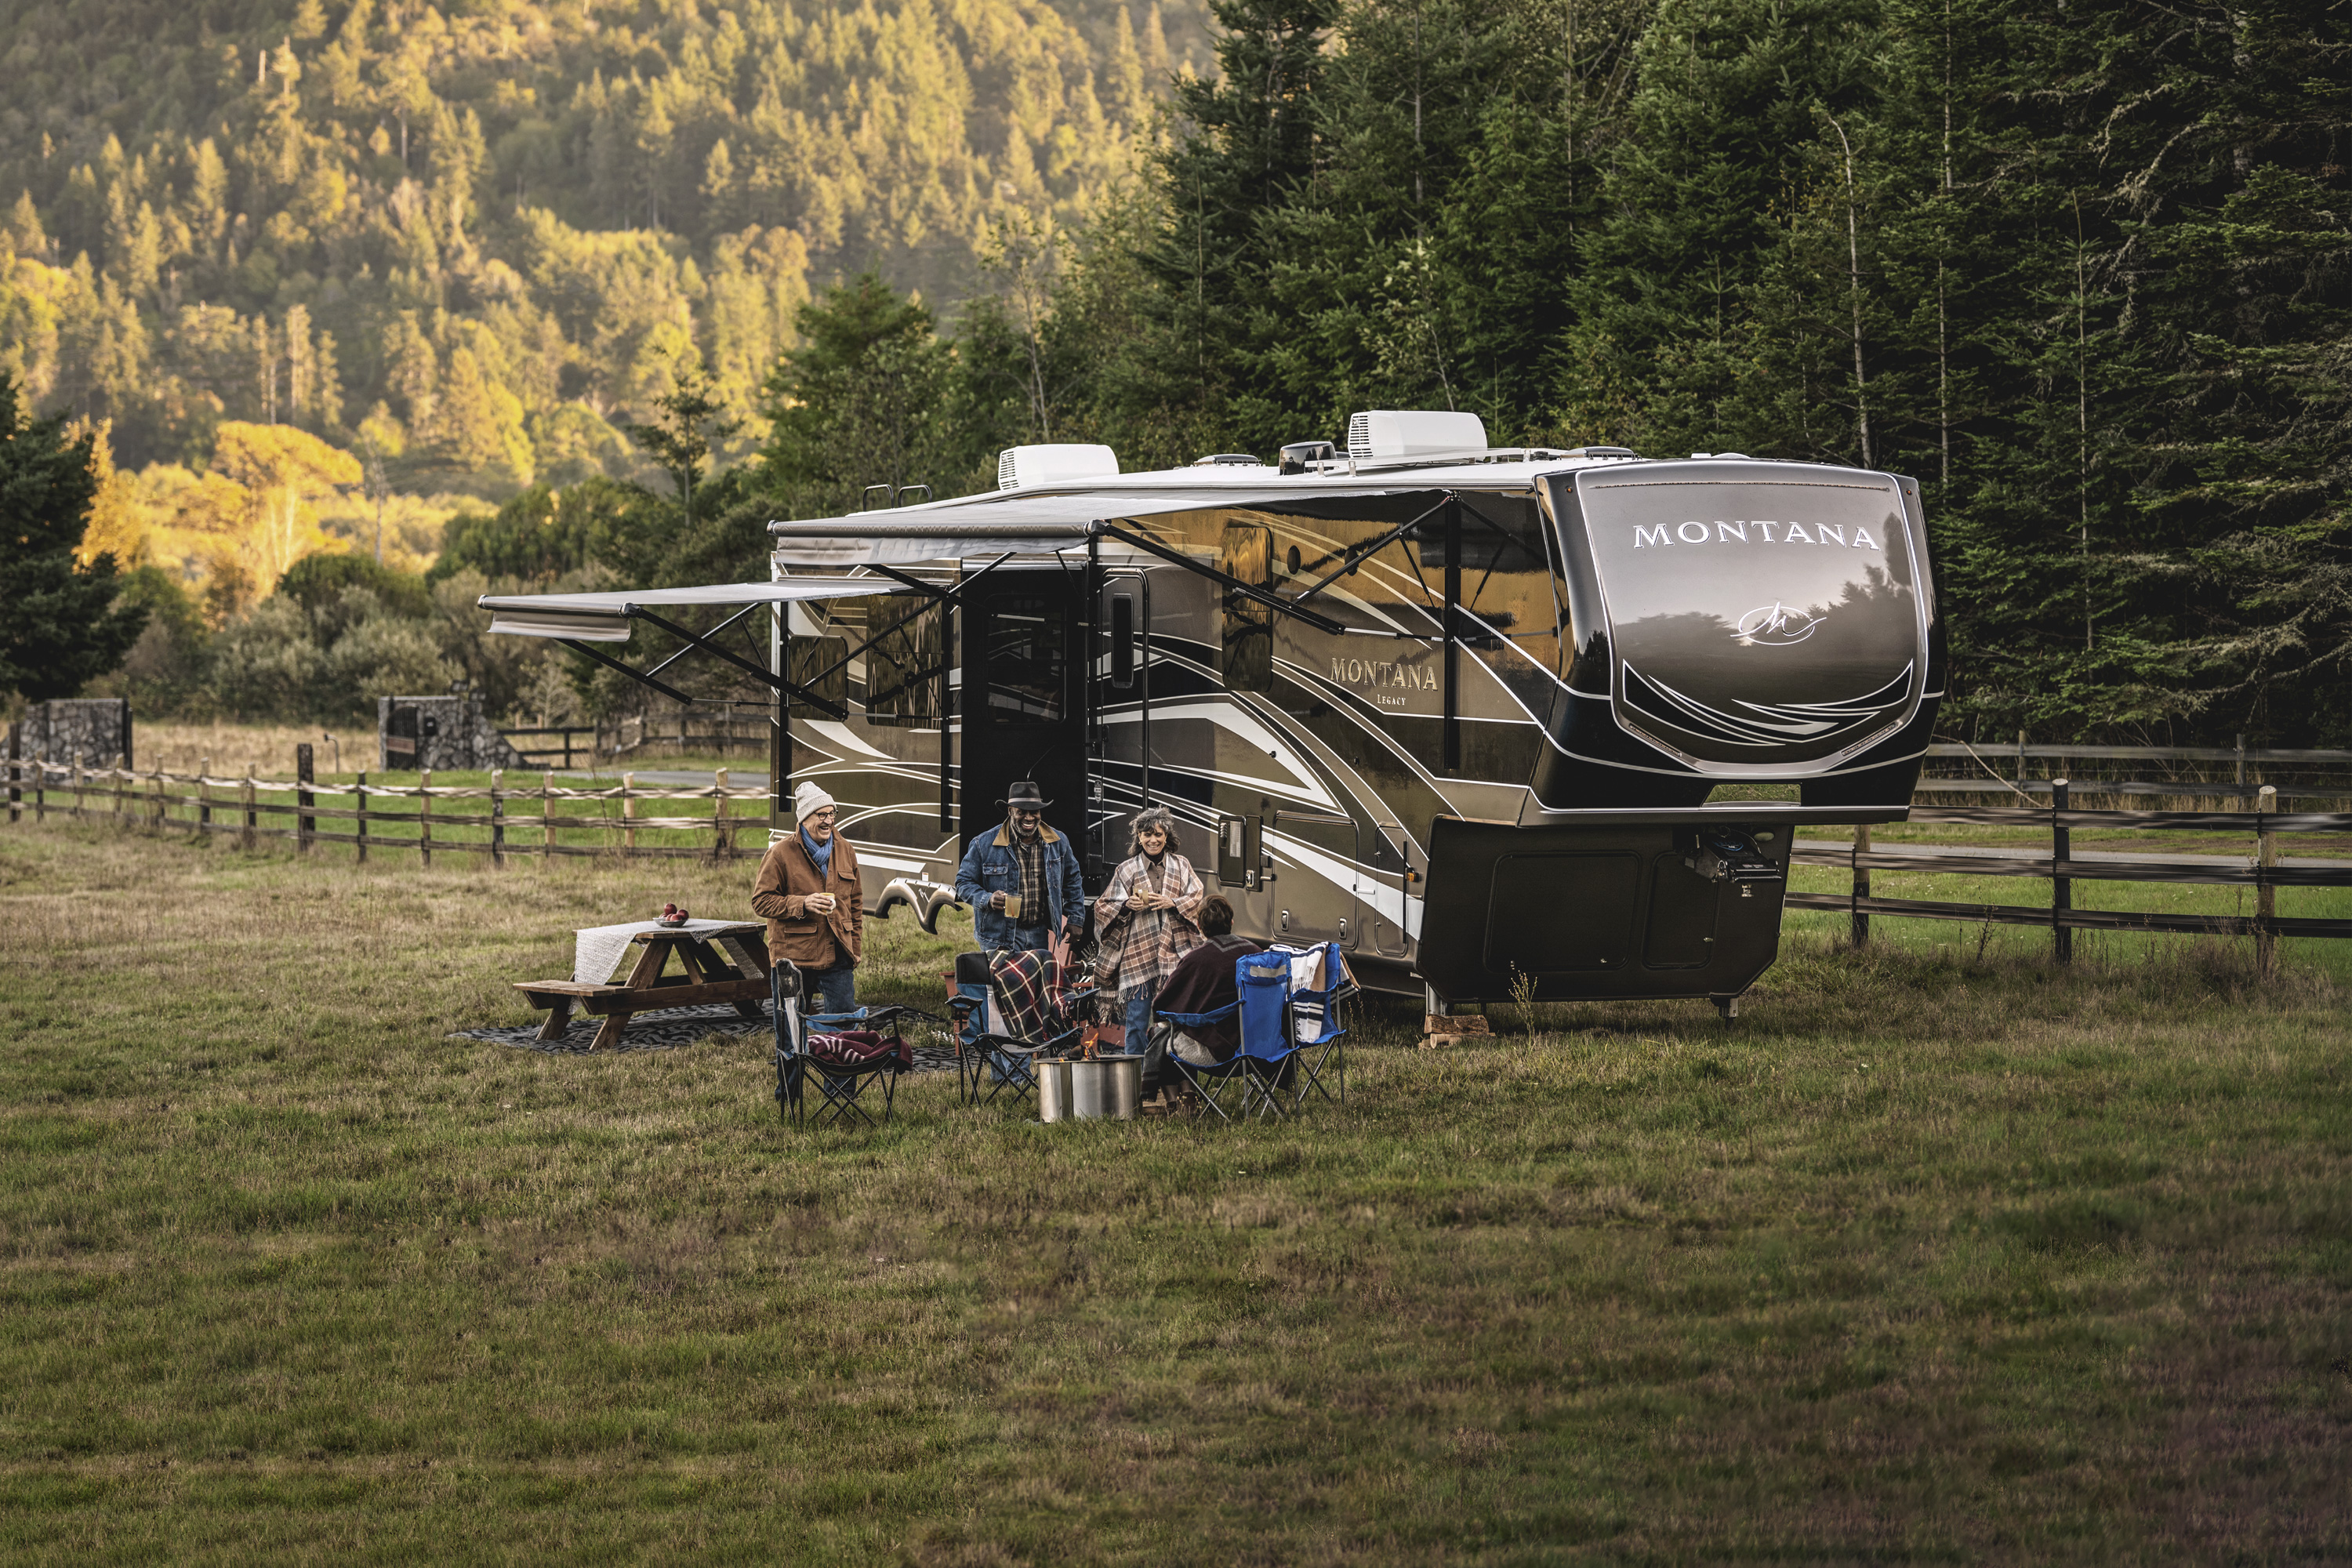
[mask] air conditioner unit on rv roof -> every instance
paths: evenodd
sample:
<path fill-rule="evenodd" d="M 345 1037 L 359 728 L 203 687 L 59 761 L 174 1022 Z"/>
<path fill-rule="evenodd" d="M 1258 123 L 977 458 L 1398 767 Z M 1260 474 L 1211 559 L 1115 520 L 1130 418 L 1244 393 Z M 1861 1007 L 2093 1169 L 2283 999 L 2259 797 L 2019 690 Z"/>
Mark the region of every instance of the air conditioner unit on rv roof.
<path fill-rule="evenodd" d="M 1118 458 L 1111 447 L 1095 444 L 1053 444 L 1015 447 L 1000 452 L 998 480 L 1001 489 L 1115 476 L 1120 472 Z"/>
<path fill-rule="evenodd" d="M 1351 416 L 1349 427 L 1349 450 L 1357 459 L 1408 458 L 1486 449 L 1488 445 L 1482 420 L 1476 415 L 1446 411 L 1360 411 Z"/>

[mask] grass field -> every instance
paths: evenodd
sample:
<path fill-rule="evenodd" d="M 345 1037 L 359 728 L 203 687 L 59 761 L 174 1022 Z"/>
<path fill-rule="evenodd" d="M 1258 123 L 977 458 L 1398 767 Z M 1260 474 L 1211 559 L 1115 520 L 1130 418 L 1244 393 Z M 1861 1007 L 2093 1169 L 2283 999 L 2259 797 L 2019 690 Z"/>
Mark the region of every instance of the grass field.
<path fill-rule="evenodd" d="M 1736 1023 L 1694 1005 L 1549 1007 L 1476 1048 L 1420 1053 L 1405 1013 L 1358 1009 L 1349 1107 L 1282 1128 L 1147 1122 L 1045 1127 L 957 1109 L 943 1074 L 908 1080 L 887 1131 L 811 1137 L 777 1125 L 764 1045 L 719 1036 L 676 1052 L 561 1058 L 446 1036 L 527 1016 L 507 982 L 564 973 L 571 931 L 679 900 L 713 914 L 741 904 L 750 863 L 331 864 L 54 820 L 0 831 L 0 1552 L 15 1559 L 774 1559 L 853 1563 L 2262 1562 L 2352 1558 L 2352 1061 L 2340 982 L 2300 945 L 2276 983 L 2255 984 L 2242 943 L 2104 942 L 2069 973 L 2042 966 L 2032 934 L 1882 920 L 1871 951 L 1841 951 L 1830 916 L 1792 917 L 1781 960 Z M 866 995 L 929 1000 L 950 949 L 903 921 L 874 928 Z"/>

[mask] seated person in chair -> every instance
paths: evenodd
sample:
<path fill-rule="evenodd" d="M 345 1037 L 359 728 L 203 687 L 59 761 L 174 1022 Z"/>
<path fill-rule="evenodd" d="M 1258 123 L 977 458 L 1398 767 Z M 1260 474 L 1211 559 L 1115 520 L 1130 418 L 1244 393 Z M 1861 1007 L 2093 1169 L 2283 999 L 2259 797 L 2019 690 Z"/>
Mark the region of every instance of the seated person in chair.
<path fill-rule="evenodd" d="M 1198 1015 L 1213 1012 L 1238 1000 L 1235 964 L 1242 956 L 1267 951 L 1264 944 L 1231 933 L 1235 912 L 1223 897 L 1211 894 L 1201 906 L 1198 921 L 1205 941 L 1187 952 L 1157 993 L 1156 1010 Z M 1169 1048 L 1187 1062 L 1204 1067 L 1231 1060 L 1240 1048 L 1240 1020 L 1238 1013 L 1192 1032 L 1177 1027 L 1169 1037 Z"/>

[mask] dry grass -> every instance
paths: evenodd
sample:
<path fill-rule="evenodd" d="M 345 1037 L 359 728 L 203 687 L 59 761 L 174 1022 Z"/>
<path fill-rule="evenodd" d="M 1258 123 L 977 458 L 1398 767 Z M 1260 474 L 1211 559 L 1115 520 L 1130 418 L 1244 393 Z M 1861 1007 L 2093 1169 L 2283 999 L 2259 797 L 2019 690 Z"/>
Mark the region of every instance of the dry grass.
<path fill-rule="evenodd" d="M 777 1126 L 762 1049 L 736 1040 L 620 1058 L 553 1058 L 445 1037 L 449 1028 L 523 1016 L 506 982 L 562 972 L 570 929 L 679 898 L 709 913 L 740 900 L 749 866 L 322 867 L 88 826 L 0 831 L 0 1550 L 20 1558 L 769 1558 L 839 1562 L 2263 1561 L 2352 1555 L 2342 1483 L 2352 1422 L 2352 1136 L 2342 992 L 2308 968 L 2263 988 L 2226 943 L 2076 966 L 1887 944 L 1857 957 L 1802 931 L 1738 1024 L 1696 1006 L 1534 1007 L 1535 1030 L 1440 1054 L 1411 1051 L 1408 1013 L 1358 1016 L 1350 1106 L 1288 1127 L 1038 1126 L 956 1110 L 945 1081 L 910 1080 L 887 1132 L 811 1138 Z M 928 995 L 947 947 L 885 927 L 867 994 Z"/>

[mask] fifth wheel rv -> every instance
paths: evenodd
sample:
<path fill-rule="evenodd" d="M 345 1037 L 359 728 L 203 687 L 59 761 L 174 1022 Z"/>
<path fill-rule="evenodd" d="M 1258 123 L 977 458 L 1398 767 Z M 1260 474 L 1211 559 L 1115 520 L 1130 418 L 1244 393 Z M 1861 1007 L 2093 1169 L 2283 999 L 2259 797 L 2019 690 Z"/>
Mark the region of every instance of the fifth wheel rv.
<path fill-rule="evenodd" d="M 772 582 L 629 593 L 485 596 L 498 630 L 555 637 L 681 698 L 686 693 L 621 658 L 634 621 L 646 620 L 765 682 L 776 693 L 772 827 L 787 830 L 793 784 L 821 779 L 866 873 L 868 907 L 936 918 L 965 838 L 995 824 L 1010 781 L 1040 780 L 1054 824 L 1081 845 L 1090 894 L 1120 858 L 1128 819 L 1147 802 L 1169 806 L 1251 936 L 1338 941 L 1364 984 L 1454 1004 L 1504 998 L 1522 975 L 1543 999 L 1710 998 L 1726 1012 L 1775 957 L 1794 829 L 1903 819 L 1944 688 L 1946 658 L 1916 482 L 1892 474 L 1721 454 L 1654 461 L 1618 448 L 1493 449 L 1472 415 L 1380 411 L 1355 416 L 1347 444 L 1297 443 L 1274 465 L 1227 454 L 1180 469 L 1123 474 L 1108 447 L 1012 448 L 994 492 L 772 526 Z M 728 625 L 758 615 L 769 657 L 750 659 L 684 621 L 724 610 Z M 1792 786 L 1797 799 L 1755 799 L 1758 785 Z"/>

